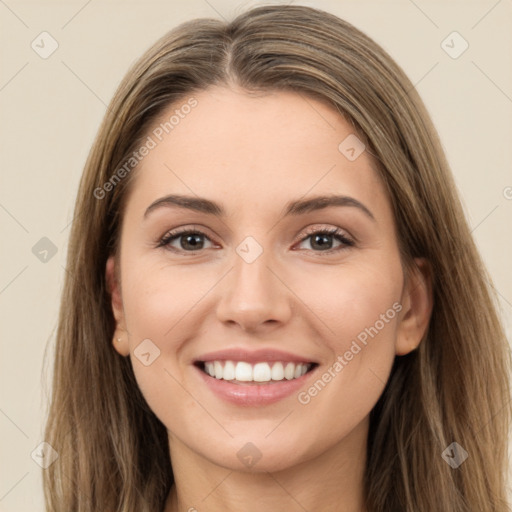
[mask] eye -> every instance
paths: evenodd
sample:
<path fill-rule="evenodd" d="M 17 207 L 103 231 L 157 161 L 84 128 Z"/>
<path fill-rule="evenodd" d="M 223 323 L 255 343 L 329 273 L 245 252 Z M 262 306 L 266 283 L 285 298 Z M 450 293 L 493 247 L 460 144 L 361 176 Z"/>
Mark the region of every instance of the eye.
<path fill-rule="evenodd" d="M 200 230 L 187 228 L 177 229 L 166 234 L 160 241 L 156 247 L 165 247 L 178 252 L 180 251 L 189 252 L 196 252 L 204 249 L 204 241 L 200 239 L 205 238 L 211 242 L 208 236 Z M 174 246 L 177 242 L 178 247 Z"/>
<path fill-rule="evenodd" d="M 331 253 L 346 249 L 355 245 L 354 241 L 347 237 L 344 231 L 338 228 L 334 228 L 322 229 L 314 228 L 307 231 L 307 236 L 301 239 L 301 243 L 305 242 L 310 239 L 311 250 L 315 252 Z M 333 248 L 333 239 L 341 244 L 337 248 Z"/>
<path fill-rule="evenodd" d="M 303 243 L 310 239 L 310 244 L 312 252 L 317 252 L 329 254 L 343 250 L 355 245 L 355 242 L 346 235 L 344 231 L 338 228 L 334 228 L 320 229 L 316 227 L 307 231 L 307 236 L 301 238 L 298 242 Z M 175 252 L 198 252 L 206 248 L 204 239 L 213 244 L 209 237 L 201 230 L 189 228 L 181 228 L 168 232 L 159 242 L 157 247 L 165 247 Z M 341 244 L 337 247 L 333 248 L 334 240 Z"/>

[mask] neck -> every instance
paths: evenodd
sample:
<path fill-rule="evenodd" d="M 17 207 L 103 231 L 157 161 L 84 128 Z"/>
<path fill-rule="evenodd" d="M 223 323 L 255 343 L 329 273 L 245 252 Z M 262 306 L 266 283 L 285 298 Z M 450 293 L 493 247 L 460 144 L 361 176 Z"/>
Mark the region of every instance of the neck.
<path fill-rule="evenodd" d="M 328 446 L 324 452 L 313 458 L 280 471 L 264 470 L 244 472 L 217 465 L 191 450 L 170 435 L 171 457 L 175 483 L 168 497 L 164 512 L 199 512 L 206 510 L 213 512 L 233 512 L 241 510 L 245 512 L 261 512 L 261 510 L 281 510 L 319 512 L 365 512 L 363 490 L 363 483 L 366 460 L 366 446 L 368 431 L 368 423 L 366 419 L 335 446 Z"/>

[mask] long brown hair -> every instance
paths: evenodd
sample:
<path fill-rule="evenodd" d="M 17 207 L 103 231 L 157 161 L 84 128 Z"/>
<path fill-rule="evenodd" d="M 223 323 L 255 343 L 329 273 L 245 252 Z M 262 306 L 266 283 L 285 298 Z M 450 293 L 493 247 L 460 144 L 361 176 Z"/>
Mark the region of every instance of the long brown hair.
<path fill-rule="evenodd" d="M 403 263 L 409 268 L 416 256 L 428 259 L 432 268 L 434 305 L 429 328 L 417 351 L 396 358 L 389 381 L 371 415 L 364 489 L 368 511 L 508 512 L 506 496 L 508 429 L 510 422 L 510 353 L 499 318 L 492 283 L 473 242 L 438 136 L 418 93 L 398 65 L 372 40 L 345 21 L 321 10 L 298 6 L 267 6 L 251 9 L 230 22 L 202 18 L 182 24 L 157 41 L 127 73 L 110 104 L 87 161 L 80 184 L 69 243 L 68 262 L 57 331 L 52 396 L 44 439 L 59 453 L 59 459 L 43 472 L 47 509 L 55 512 L 161 511 L 173 481 L 166 429 L 147 406 L 135 380 L 129 358 L 122 357 L 111 347 L 115 324 L 105 277 L 106 259 L 117 252 L 123 209 L 136 167 L 106 189 L 105 185 L 147 136 L 148 128 L 169 104 L 182 102 L 211 85 L 236 83 L 249 91 L 289 90 L 327 102 L 350 122 L 375 159 L 393 208 Z M 468 460 L 453 469 L 441 455 L 455 441 L 468 453 Z"/>

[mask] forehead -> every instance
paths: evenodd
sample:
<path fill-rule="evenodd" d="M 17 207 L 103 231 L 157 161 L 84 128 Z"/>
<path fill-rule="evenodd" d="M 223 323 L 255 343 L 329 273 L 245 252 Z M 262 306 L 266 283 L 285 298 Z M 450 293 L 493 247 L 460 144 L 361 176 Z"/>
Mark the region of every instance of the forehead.
<path fill-rule="evenodd" d="M 277 209 L 292 198 L 331 193 L 350 195 L 377 208 L 388 206 L 383 187 L 371 157 L 366 150 L 357 156 L 362 147 L 353 127 L 332 107 L 325 103 L 298 93 L 285 91 L 251 94 L 243 90 L 220 87 L 213 87 L 195 93 L 168 107 L 154 123 L 148 132 L 152 147 L 140 163 L 136 171 L 133 195 L 141 201 L 148 203 L 165 194 L 174 192 L 210 198 L 225 204 L 229 214 L 251 207 L 263 209 L 272 205 Z"/>

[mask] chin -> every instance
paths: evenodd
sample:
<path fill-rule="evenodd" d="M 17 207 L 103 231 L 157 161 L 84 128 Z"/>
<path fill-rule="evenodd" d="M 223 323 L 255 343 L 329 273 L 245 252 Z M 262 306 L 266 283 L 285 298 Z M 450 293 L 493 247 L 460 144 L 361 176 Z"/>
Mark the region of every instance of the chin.
<path fill-rule="evenodd" d="M 292 442 L 289 436 L 277 436 L 273 439 L 265 438 L 265 434 L 258 433 L 253 436 L 248 431 L 245 435 L 237 436 L 224 443 L 217 443 L 208 447 L 203 446 L 200 454 L 214 464 L 233 471 L 248 473 L 262 473 L 283 471 L 302 463 L 313 457 L 312 446 L 306 447 L 304 441 Z"/>

